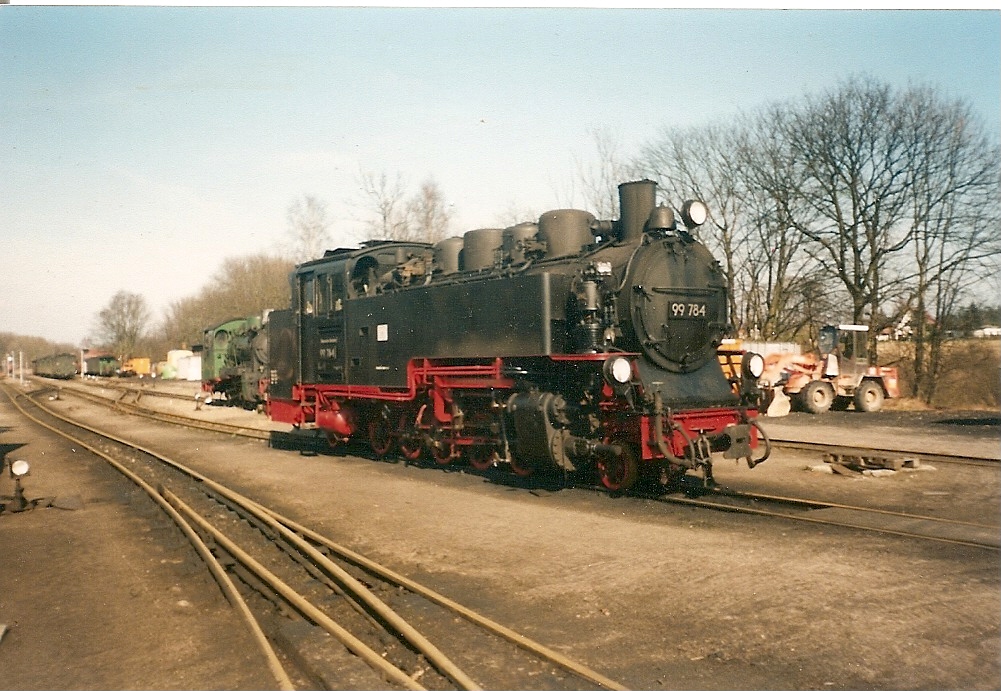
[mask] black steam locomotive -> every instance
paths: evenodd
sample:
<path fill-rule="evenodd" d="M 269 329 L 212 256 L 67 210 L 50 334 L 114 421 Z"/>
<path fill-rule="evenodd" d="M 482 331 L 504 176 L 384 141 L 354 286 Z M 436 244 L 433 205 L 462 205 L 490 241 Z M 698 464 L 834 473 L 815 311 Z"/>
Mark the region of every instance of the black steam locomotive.
<path fill-rule="evenodd" d="M 710 482 L 713 455 L 745 459 L 752 468 L 762 432 L 755 421 L 761 357 L 745 354 L 740 381 L 726 378 L 716 350 L 729 327 L 725 278 L 719 264 L 690 232 L 707 219 L 703 203 L 689 201 L 680 209 L 685 228 L 678 228 L 672 208 L 656 205 L 656 183 L 644 180 L 620 184 L 620 220 L 603 222 L 584 210 L 550 210 L 537 221 L 502 229 L 478 229 L 436 244 L 370 241 L 358 249 L 338 249 L 297 267 L 292 276 L 292 306 L 270 314 L 268 408 L 271 419 L 324 432 L 332 444 L 366 436 L 376 456 L 397 453 L 412 461 L 426 455 L 439 464 L 466 462 L 478 469 L 507 464 L 518 475 L 550 471 L 594 473 L 609 490 L 626 490 L 644 475 L 667 485 L 692 470 Z"/>

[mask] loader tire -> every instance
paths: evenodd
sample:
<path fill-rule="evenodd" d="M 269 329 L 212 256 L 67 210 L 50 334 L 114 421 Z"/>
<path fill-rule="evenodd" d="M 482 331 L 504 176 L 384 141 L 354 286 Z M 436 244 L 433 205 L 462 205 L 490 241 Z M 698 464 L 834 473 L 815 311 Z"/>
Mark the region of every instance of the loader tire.
<path fill-rule="evenodd" d="M 802 390 L 799 395 L 799 402 L 804 411 L 814 414 L 820 414 L 828 411 L 833 403 L 835 396 L 833 388 L 829 383 L 822 381 L 811 381 Z"/>
<path fill-rule="evenodd" d="M 872 380 L 864 380 L 857 388 L 854 395 L 854 405 L 856 410 L 860 412 L 876 412 L 881 409 L 884 401 L 884 393 L 882 387 L 876 382 Z"/>

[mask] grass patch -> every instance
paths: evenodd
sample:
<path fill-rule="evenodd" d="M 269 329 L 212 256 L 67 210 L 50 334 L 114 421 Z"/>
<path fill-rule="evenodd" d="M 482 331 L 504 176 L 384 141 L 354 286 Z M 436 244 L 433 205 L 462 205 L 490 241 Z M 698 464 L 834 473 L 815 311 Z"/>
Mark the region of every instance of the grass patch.
<path fill-rule="evenodd" d="M 960 339 L 946 342 L 943 347 L 942 366 L 934 396 L 930 405 L 913 397 L 914 367 L 913 343 L 904 342 L 885 342 L 879 344 L 879 364 L 897 366 L 900 375 L 901 398 L 887 402 L 886 409 L 903 410 L 998 410 L 1001 406 L 1001 341 L 994 339 Z"/>

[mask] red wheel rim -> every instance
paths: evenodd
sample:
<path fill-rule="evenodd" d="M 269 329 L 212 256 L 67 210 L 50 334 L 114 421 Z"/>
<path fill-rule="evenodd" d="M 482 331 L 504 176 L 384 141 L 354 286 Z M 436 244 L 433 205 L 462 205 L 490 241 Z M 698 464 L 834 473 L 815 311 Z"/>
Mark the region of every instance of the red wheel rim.
<path fill-rule="evenodd" d="M 469 463 L 475 469 L 481 471 L 487 470 L 495 464 L 495 453 L 490 447 L 480 446 L 475 446 L 470 448 L 469 455 Z"/>
<path fill-rule="evenodd" d="M 638 463 L 635 455 L 630 448 L 626 446 L 620 455 L 606 454 L 601 456 L 598 461 L 597 467 L 602 484 L 611 491 L 626 491 L 634 485 L 638 476 Z"/>
<path fill-rule="evenodd" d="M 421 457 L 423 449 L 419 440 L 407 438 L 401 438 L 399 441 L 399 448 L 402 456 L 409 461 L 416 461 Z"/>
<path fill-rule="evenodd" d="M 524 463 L 519 461 L 516 457 L 512 456 L 510 463 L 512 471 L 515 475 L 522 477 L 527 477 L 533 475 L 534 469 Z"/>
<path fill-rule="evenodd" d="M 447 465 L 451 463 L 455 456 L 455 445 L 451 443 L 441 442 L 440 444 L 436 444 L 432 449 L 432 455 L 435 461 L 439 465 Z"/>
<path fill-rule="evenodd" d="M 371 419 L 368 430 L 370 446 L 374 454 L 380 458 L 386 455 L 392 447 L 394 439 L 392 431 L 387 421 L 383 415 L 377 415 Z"/>
<path fill-rule="evenodd" d="M 416 461 L 421 457 L 423 450 L 422 443 L 420 437 L 416 434 L 411 425 L 412 420 L 410 415 L 405 413 L 400 417 L 399 428 L 399 438 L 398 445 L 402 456 L 408 461 Z"/>

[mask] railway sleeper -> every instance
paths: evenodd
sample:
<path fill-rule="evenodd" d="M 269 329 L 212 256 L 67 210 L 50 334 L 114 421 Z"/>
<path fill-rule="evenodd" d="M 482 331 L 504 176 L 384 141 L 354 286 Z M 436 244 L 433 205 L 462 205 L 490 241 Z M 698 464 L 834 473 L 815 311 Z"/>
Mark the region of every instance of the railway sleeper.
<path fill-rule="evenodd" d="M 920 460 L 914 457 L 886 456 L 878 456 L 855 454 L 825 453 L 824 462 L 831 465 L 836 473 L 840 467 L 851 471 L 860 472 L 864 470 L 883 469 L 898 471 L 904 468 L 917 469 L 920 465 Z"/>

